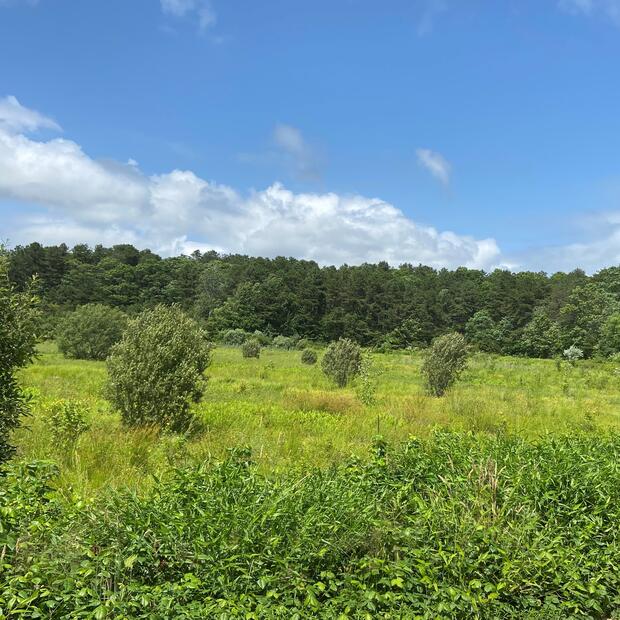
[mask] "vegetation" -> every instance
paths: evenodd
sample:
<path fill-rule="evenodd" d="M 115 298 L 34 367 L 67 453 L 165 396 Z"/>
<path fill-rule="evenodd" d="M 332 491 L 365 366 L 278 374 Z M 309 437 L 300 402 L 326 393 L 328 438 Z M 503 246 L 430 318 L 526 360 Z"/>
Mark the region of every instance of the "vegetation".
<path fill-rule="evenodd" d="M 193 320 L 187 317 L 179 308 L 160 305 L 152 310 L 145 311 L 129 323 L 121 341 L 114 346 L 107 362 L 109 377 L 107 393 L 113 408 L 119 411 L 125 424 L 132 426 L 155 426 L 176 431 L 186 429 L 191 421 L 190 404 L 199 400 L 203 393 L 205 385 L 203 374 L 210 361 L 210 347 L 206 339 L 206 335 Z"/>
<path fill-rule="evenodd" d="M 323 268 L 314 262 L 282 258 L 268 259 L 208 252 L 163 259 L 148 250 L 140 251 L 127 244 L 109 248 L 78 245 L 71 249 L 64 245 L 44 247 L 36 243 L 14 248 L 10 253 L 10 278 L 19 290 L 25 290 L 33 274 L 39 275 L 41 293 L 49 318 L 88 303 L 103 303 L 133 314 L 161 303 L 176 304 L 200 321 L 204 321 L 211 338 L 236 347 L 258 330 L 265 339 L 277 336 L 327 343 L 345 337 L 384 350 L 428 347 L 433 338 L 452 331 L 463 333 L 481 351 L 552 358 L 574 344 L 588 357 L 599 355 L 610 357 L 620 350 L 620 267 L 609 267 L 590 277 L 581 271 L 551 274 L 497 270 L 490 273 L 462 267 L 453 271 L 406 264 L 394 268 L 385 263 Z"/>
<path fill-rule="evenodd" d="M 448 388 L 456 381 L 464 369 L 466 364 L 468 353 L 468 348 L 464 337 L 457 333 L 443 335 L 435 339 L 425 354 L 424 363 L 422 367 L 422 372 L 425 376 L 428 393 L 438 397 L 443 396 Z"/>
<path fill-rule="evenodd" d="M 362 361 L 362 351 L 360 346 L 354 342 L 346 338 L 342 338 L 335 342 L 331 343 L 324 353 L 321 364 L 322 369 L 326 376 L 330 378 L 339 387 L 345 387 L 351 379 L 358 375 L 361 369 Z"/>
<path fill-rule="evenodd" d="M 249 339 L 244 342 L 242 346 L 242 354 L 244 358 L 260 358 L 261 347 L 259 342 L 255 339 Z"/>
<path fill-rule="evenodd" d="M 28 411 L 28 399 L 17 383 L 15 376 L 16 370 L 26 365 L 35 353 L 36 333 L 39 318 L 37 300 L 30 287 L 20 293 L 16 292 L 8 279 L 8 261 L 4 250 L 0 246 L 0 465 L 9 459 L 15 451 L 10 442 L 10 433 L 20 425 L 21 419 Z"/>
<path fill-rule="evenodd" d="M 317 363 L 318 359 L 317 353 L 313 350 L 307 348 L 302 351 L 301 356 L 301 363 L 308 365 L 313 365 Z"/>
<path fill-rule="evenodd" d="M 61 321 L 57 334 L 57 341 L 59 349 L 66 355 L 77 359 L 106 360 L 113 345 L 120 341 L 127 322 L 127 317 L 123 311 L 100 304 L 88 304 L 79 307 Z"/>

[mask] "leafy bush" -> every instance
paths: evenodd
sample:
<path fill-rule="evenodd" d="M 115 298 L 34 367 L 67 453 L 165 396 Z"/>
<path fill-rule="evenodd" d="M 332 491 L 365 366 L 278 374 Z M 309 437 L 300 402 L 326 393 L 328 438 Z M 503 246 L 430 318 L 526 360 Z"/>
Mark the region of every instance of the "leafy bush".
<path fill-rule="evenodd" d="M 306 338 L 301 338 L 296 342 L 295 347 L 297 350 L 302 351 L 310 347 L 312 343 L 311 342 L 311 341 Z"/>
<path fill-rule="evenodd" d="M 15 376 L 16 370 L 26 365 L 32 358 L 35 352 L 36 336 L 39 320 L 38 301 L 30 288 L 23 292 L 17 292 L 9 282 L 8 273 L 8 263 L 4 250 L 0 246 L 0 465 L 9 459 L 14 453 L 14 447 L 9 443 L 10 433 L 20 425 L 21 418 L 28 413 L 28 399 L 17 383 Z"/>
<path fill-rule="evenodd" d="M 561 332 L 558 324 L 549 318 L 543 308 L 537 308 L 534 312 L 531 321 L 524 327 L 520 344 L 521 351 L 526 355 L 531 357 L 548 358 L 558 354 L 561 349 Z"/>
<path fill-rule="evenodd" d="M 314 350 L 306 348 L 302 351 L 301 356 L 301 361 L 303 364 L 312 365 L 316 364 L 318 358 L 317 354 Z"/>
<path fill-rule="evenodd" d="M 241 346 L 250 336 L 250 334 L 244 330 L 240 328 L 226 330 L 226 331 L 221 334 L 220 338 L 222 343 L 227 345 L 234 346 Z"/>
<path fill-rule="evenodd" d="M 78 359 L 99 360 L 105 360 L 114 344 L 120 341 L 127 322 L 127 316 L 118 309 L 99 304 L 89 304 L 80 307 L 65 317 L 61 322 L 57 331 L 57 341 L 60 351 L 67 356 Z"/>
<path fill-rule="evenodd" d="M 565 618 L 617 618 L 620 602 L 618 523 L 620 519 L 620 479 L 617 474 L 620 437 L 616 434 L 546 436 L 533 443 L 514 437 L 440 433 L 423 440 L 412 440 L 397 449 L 377 443 L 374 457 L 352 459 L 338 466 L 265 475 L 252 464 L 251 453 L 242 449 L 232 450 L 224 461 L 181 468 L 155 481 L 142 493 L 118 492 L 91 503 L 53 493 L 55 470 L 48 464 L 12 464 L 0 489 L 3 523 L 0 539 L 3 551 L 3 569 L 0 573 L 0 607 L 7 618 L 129 618 L 140 620 L 227 618 L 440 618 L 494 620 L 559 620 Z"/>
<path fill-rule="evenodd" d="M 244 342 L 242 346 L 242 354 L 244 358 L 260 358 L 261 347 L 258 340 L 253 339 L 249 339 Z"/>
<path fill-rule="evenodd" d="M 584 357 L 584 354 L 582 350 L 574 345 L 570 345 L 572 346 L 562 352 L 564 356 L 571 365 L 575 365 L 576 362 Z"/>
<path fill-rule="evenodd" d="M 107 387 L 107 394 L 114 408 L 120 412 L 124 423 L 130 426 L 151 425 L 178 430 L 186 428 L 191 420 L 189 412 L 190 404 L 199 400 L 203 392 L 206 381 L 203 374 L 210 362 L 211 347 L 206 340 L 205 332 L 176 306 L 169 307 L 161 305 L 152 310 L 145 311 L 129 323 L 121 341 L 114 346 L 107 362 L 109 377 Z"/>
<path fill-rule="evenodd" d="M 279 335 L 273 338 L 272 345 L 273 347 L 287 350 L 291 350 L 295 348 L 296 341 L 294 338 L 281 335 Z"/>
<path fill-rule="evenodd" d="M 272 338 L 268 335 L 264 333 L 259 330 L 255 330 L 252 335 L 252 338 L 258 341 L 261 346 L 267 346 L 271 344 Z"/>
<path fill-rule="evenodd" d="M 323 372 L 340 387 L 344 387 L 360 372 L 362 363 L 362 351 L 360 346 L 351 340 L 346 338 L 342 338 L 337 341 L 330 344 L 326 350 L 321 363 Z"/>
<path fill-rule="evenodd" d="M 449 333 L 434 339 L 428 350 L 426 351 L 422 368 L 422 372 L 425 377 L 428 392 L 435 396 L 442 396 L 446 391 L 458 378 L 460 374 L 465 368 L 468 354 L 468 348 L 464 337 L 457 333 Z"/>
<path fill-rule="evenodd" d="M 87 412 L 87 407 L 82 403 L 76 401 L 56 400 L 46 406 L 46 421 L 53 439 L 56 446 L 64 450 L 70 450 L 74 448 L 80 436 L 89 429 L 89 425 L 86 420 Z"/>
<path fill-rule="evenodd" d="M 499 348 L 498 328 L 489 313 L 485 309 L 475 313 L 468 321 L 465 327 L 465 334 L 469 342 L 480 350 L 487 352 L 497 352 Z"/>

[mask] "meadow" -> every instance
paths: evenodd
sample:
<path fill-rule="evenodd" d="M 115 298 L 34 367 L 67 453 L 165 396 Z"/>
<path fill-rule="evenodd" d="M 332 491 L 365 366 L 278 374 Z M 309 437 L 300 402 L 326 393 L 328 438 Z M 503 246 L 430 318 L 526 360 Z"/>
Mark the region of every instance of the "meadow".
<path fill-rule="evenodd" d="M 365 456 L 378 434 L 393 446 L 412 437 L 426 437 L 436 428 L 488 434 L 508 433 L 531 439 L 550 433 L 561 434 L 577 430 L 617 429 L 620 425 L 620 369 L 611 361 L 582 360 L 574 366 L 566 362 L 478 354 L 473 356 L 463 377 L 443 399 L 426 396 L 420 375 L 421 353 L 373 354 L 376 390 L 375 404 L 368 406 L 361 403 L 354 386 L 339 390 L 323 375 L 319 364 L 310 367 L 300 363 L 300 352 L 264 348 L 259 359 L 244 359 L 237 347 L 218 347 L 214 352 L 207 390 L 201 402 L 195 406 L 197 425 L 187 436 L 159 436 L 153 429 L 126 430 L 101 394 L 106 375 L 105 363 L 63 358 L 52 341 L 40 344 L 37 360 L 21 372 L 20 380 L 33 396 L 33 414 L 15 436 L 21 460 L 50 459 L 62 462 L 61 485 L 86 494 L 113 487 L 126 486 L 139 491 L 150 484 L 154 476 L 171 467 L 223 456 L 230 447 L 249 446 L 261 472 L 276 472 L 297 465 L 322 466 L 340 462 L 352 455 Z M 60 398 L 84 403 L 90 428 L 83 434 L 70 454 L 54 445 L 46 418 L 47 406 Z"/>

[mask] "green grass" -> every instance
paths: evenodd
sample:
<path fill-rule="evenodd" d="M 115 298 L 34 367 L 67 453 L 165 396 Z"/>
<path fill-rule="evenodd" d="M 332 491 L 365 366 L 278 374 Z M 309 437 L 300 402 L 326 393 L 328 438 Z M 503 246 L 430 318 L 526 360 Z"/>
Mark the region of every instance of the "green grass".
<path fill-rule="evenodd" d="M 300 352 L 263 349 L 260 359 L 245 359 L 238 348 L 215 349 L 206 396 L 194 410 L 203 427 L 190 439 L 168 436 L 160 437 L 148 430 L 126 430 L 101 394 L 106 375 L 104 363 L 65 359 L 51 342 L 41 345 L 38 359 L 21 373 L 21 383 L 33 393 L 33 415 L 15 437 L 21 460 L 51 459 L 61 463 L 60 487 L 88 494 L 104 488 L 128 486 L 141 491 L 151 483 L 153 474 L 160 474 L 172 465 L 199 462 L 213 456 L 221 457 L 230 446 L 250 446 L 261 471 L 285 470 L 293 465 L 328 465 L 352 455 L 365 455 L 378 432 L 394 445 L 412 436 L 425 437 L 436 427 L 493 434 L 506 433 L 535 438 L 550 433 L 620 427 L 620 377 L 613 362 L 583 361 L 573 368 L 564 363 L 559 371 L 555 361 L 480 355 L 474 356 L 460 382 L 442 399 L 425 395 L 420 374 L 421 357 L 417 354 L 376 354 L 375 362 L 380 371 L 376 405 L 367 408 L 360 403 L 353 388 L 337 389 L 323 376 L 319 365 L 309 367 L 300 363 Z M 63 454 L 53 443 L 45 419 L 46 404 L 55 399 L 81 400 L 87 405 L 90 430 L 81 437 L 72 455 Z"/>

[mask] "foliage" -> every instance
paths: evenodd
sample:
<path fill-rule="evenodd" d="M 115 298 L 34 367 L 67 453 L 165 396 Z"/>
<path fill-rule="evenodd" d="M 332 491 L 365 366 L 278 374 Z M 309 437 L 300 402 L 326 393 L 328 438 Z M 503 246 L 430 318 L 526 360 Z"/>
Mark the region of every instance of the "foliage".
<path fill-rule="evenodd" d="M 406 319 L 386 336 L 383 342 L 384 347 L 388 349 L 402 349 L 416 347 L 424 345 L 424 328 L 417 319 L 413 318 Z"/>
<path fill-rule="evenodd" d="M 326 376 L 336 383 L 337 387 L 344 387 L 360 372 L 362 363 L 362 351 L 360 346 L 351 340 L 346 338 L 342 338 L 337 341 L 330 344 L 327 348 L 323 356 L 321 364 L 322 369 Z"/>
<path fill-rule="evenodd" d="M 302 351 L 301 356 L 301 363 L 308 365 L 313 365 L 317 363 L 318 357 L 316 351 L 311 349 L 307 348 Z"/>
<path fill-rule="evenodd" d="M 425 354 L 422 371 L 426 381 L 427 390 L 431 395 L 439 397 L 444 395 L 447 389 L 456 381 L 466 365 L 468 353 L 468 348 L 464 337 L 457 333 L 451 333 L 435 338 Z"/>
<path fill-rule="evenodd" d="M 376 402 L 376 394 L 378 387 L 379 370 L 370 353 L 363 353 L 359 374 L 356 380 L 356 394 L 361 403 L 367 406 L 373 406 Z"/>
<path fill-rule="evenodd" d="M 620 313 L 617 312 L 612 314 L 606 319 L 601 328 L 601 334 L 597 349 L 600 354 L 606 357 L 609 357 L 620 352 Z"/>
<path fill-rule="evenodd" d="M 107 393 L 113 407 L 120 412 L 124 423 L 130 426 L 151 425 L 177 430 L 185 429 L 191 420 L 190 404 L 199 400 L 206 385 L 203 374 L 210 362 L 211 349 L 203 330 L 179 308 L 159 305 L 152 310 L 145 311 L 129 323 L 121 341 L 114 346 L 107 362 L 109 376 Z"/>
<path fill-rule="evenodd" d="M 498 352 L 500 349 L 499 335 L 498 328 L 487 310 L 480 310 L 474 314 L 465 327 L 465 334 L 468 341 L 481 351 L 490 352 Z"/>
<path fill-rule="evenodd" d="M 113 345 L 120 341 L 127 322 L 126 314 L 118 309 L 100 304 L 88 304 L 79 307 L 62 320 L 57 331 L 57 342 L 60 350 L 69 357 L 79 359 L 102 360 L 106 359 Z"/>
<path fill-rule="evenodd" d="M 235 328 L 233 329 L 229 329 L 223 332 L 220 337 L 221 342 L 226 345 L 236 346 L 240 346 L 250 338 L 250 334 L 244 330 L 239 328 Z"/>
<path fill-rule="evenodd" d="M 55 445 L 63 450 L 72 450 L 75 446 L 80 436 L 87 431 L 90 427 L 86 419 L 88 410 L 85 404 L 81 402 L 58 399 L 51 402 L 46 405 L 46 421 L 51 435 Z"/>
<path fill-rule="evenodd" d="M 245 341 L 242 346 L 242 354 L 244 358 L 260 358 L 261 347 L 258 340 L 252 338 Z"/>
<path fill-rule="evenodd" d="M 561 346 L 561 334 L 560 329 L 557 323 L 549 318 L 549 317 L 543 308 L 537 308 L 534 312 L 532 319 L 525 327 L 523 331 L 520 343 L 521 350 L 526 356 L 541 358 L 549 358 L 559 353 Z"/>
<path fill-rule="evenodd" d="M 574 345 L 572 345 L 568 349 L 563 350 L 563 356 L 573 365 L 584 356 L 583 351 Z"/>
<path fill-rule="evenodd" d="M 252 334 L 252 338 L 258 341 L 261 346 L 268 346 L 272 343 L 272 338 L 268 335 L 258 330 L 257 330 Z"/>
<path fill-rule="evenodd" d="M 12 466 L 1 489 L 3 570 L 0 574 L 0 606 L 7 617 L 164 619 L 169 618 L 437 618 L 521 619 L 612 618 L 620 606 L 620 545 L 616 525 L 620 517 L 620 483 L 616 472 L 620 439 L 614 435 L 572 435 L 561 438 L 546 437 L 533 444 L 511 436 L 486 437 L 439 432 L 427 440 L 411 440 L 396 451 L 381 443 L 374 455 L 325 470 L 312 469 L 267 476 L 259 474 L 248 450 L 235 449 L 222 461 L 177 469 L 140 495 L 124 492 L 107 495 L 94 502 L 61 497 L 53 492 L 54 469 L 45 463 Z"/>
<path fill-rule="evenodd" d="M 32 284 L 23 292 L 17 292 L 8 279 L 8 261 L 5 253 L 0 245 L 0 465 L 9 459 L 14 453 L 14 448 L 9 442 L 11 432 L 19 426 L 22 418 L 28 411 L 28 400 L 16 381 L 15 374 L 16 370 L 26 365 L 32 358 L 35 352 L 36 334 L 39 321 L 38 300 L 34 294 Z"/>
<path fill-rule="evenodd" d="M 291 350 L 296 348 L 296 340 L 295 338 L 279 335 L 273 338 L 272 345 L 273 347 L 286 350 Z"/>

